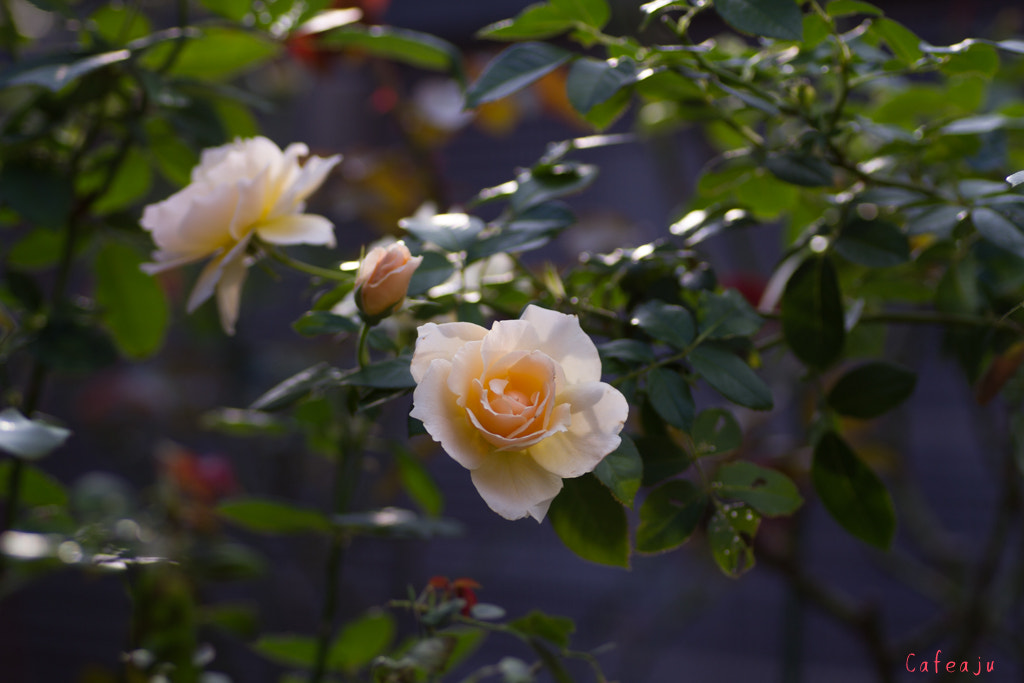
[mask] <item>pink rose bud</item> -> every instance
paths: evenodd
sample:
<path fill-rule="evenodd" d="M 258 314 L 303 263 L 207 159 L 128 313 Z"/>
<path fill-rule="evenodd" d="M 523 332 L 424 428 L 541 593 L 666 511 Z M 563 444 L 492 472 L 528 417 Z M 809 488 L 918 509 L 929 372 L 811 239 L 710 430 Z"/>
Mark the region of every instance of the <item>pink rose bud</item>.
<path fill-rule="evenodd" d="M 407 247 L 400 241 L 385 248 L 377 246 L 367 254 L 360 265 L 355 283 L 357 305 L 364 318 L 371 323 L 389 315 L 399 307 L 405 298 L 412 275 L 421 262 L 423 257 L 412 257 Z"/>

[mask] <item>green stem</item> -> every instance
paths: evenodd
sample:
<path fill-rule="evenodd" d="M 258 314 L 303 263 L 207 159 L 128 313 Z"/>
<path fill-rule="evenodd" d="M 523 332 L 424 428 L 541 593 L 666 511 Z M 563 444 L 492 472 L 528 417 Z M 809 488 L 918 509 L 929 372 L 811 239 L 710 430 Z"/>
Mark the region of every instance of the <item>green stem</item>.
<path fill-rule="evenodd" d="M 282 251 L 270 245 L 262 244 L 262 249 L 264 253 L 276 261 L 295 270 L 314 276 L 336 281 L 349 281 L 352 276 L 338 269 L 334 269 L 324 268 L 303 262 L 293 258 Z"/>
<path fill-rule="evenodd" d="M 367 367 L 370 363 L 370 358 L 368 344 L 369 333 L 371 329 L 371 325 L 364 322 L 360 330 L 357 348 L 357 361 L 358 365 L 361 369 Z"/>

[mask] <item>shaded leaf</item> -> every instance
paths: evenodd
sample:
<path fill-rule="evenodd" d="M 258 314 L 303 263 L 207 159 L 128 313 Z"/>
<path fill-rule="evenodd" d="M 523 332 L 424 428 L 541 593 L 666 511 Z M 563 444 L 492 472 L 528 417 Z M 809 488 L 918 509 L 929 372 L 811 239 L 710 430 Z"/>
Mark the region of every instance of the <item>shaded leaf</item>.
<path fill-rule="evenodd" d="M 867 543 L 883 549 L 888 548 L 895 532 L 896 518 L 891 498 L 883 483 L 874 472 L 863 463 L 837 433 L 829 431 L 820 438 L 814 450 L 811 477 L 815 490 L 832 517 L 851 534 Z"/>
<path fill-rule="evenodd" d="M 319 38 L 319 44 L 328 47 L 356 47 L 377 56 L 427 69 L 451 72 L 457 76 L 461 76 L 461 56 L 459 50 L 453 45 L 433 35 L 405 29 L 388 26 L 367 26 L 355 24 L 350 24 L 323 34 Z"/>
<path fill-rule="evenodd" d="M 292 324 L 292 328 L 298 333 L 305 336 L 313 336 L 325 334 L 333 334 L 352 333 L 360 330 L 360 323 L 349 318 L 326 311 L 319 310 L 307 312 Z"/>
<path fill-rule="evenodd" d="M 342 383 L 352 386 L 393 389 L 412 388 L 416 386 L 410 371 L 410 359 L 405 356 L 368 365 L 344 377 Z"/>
<path fill-rule="evenodd" d="M 714 559 L 722 571 L 727 575 L 735 578 L 754 567 L 755 561 L 753 549 L 753 542 L 761 520 L 760 516 L 744 503 L 734 503 L 718 507 L 708 524 L 707 535 Z"/>
<path fill-rule="evenodd" d="M 765 162 L 765 167 L 775 176 L 781 180 L 796 185 L 807 187 L 830 187 L 834 183 L 832 167 L 823 159 L 803 152 L 783 152 L 769 157 Z"/>
<path fill-rule="evenodd" d="M 572 619 L 565 617 L 548 615 L 538 610 L 533 610 L 525 616 L 511 621 L 507 625 L 511 630 L 520 635 L 528 637 L 535 637 L 543 639 L 561 648 L 568 648 L 571 634 L 575 631 L 575 625 Z"/>
<path fill-rule="evenodd" d="M 710 345 L 701 345 L 692 351 L 688 358 L 694 370 L 713 388 L 734 403 L 756 410 L 770 410 L 773 406 L 771 391 L 761 378 L 757 376 L 747 363 L 730 351 Z"/>
<path fill-rule="evenodd" d="M 739 424 L 734 416 L 728 410 L 717 408 L 704 410 L 696 416 L 690 435 L 693 443 L 694 456 L 698 458 L 725 453 L 737 449 L 742 443 L 742 432 Z"/>
<path fill-rule="evenodd" d="M 623 567 L 629 567 L 629 534 L 625 511 L 606 487 L 591 474 L 586 474 L 580 477 L 564 480 L 563 489 L 552 502 L 548 515 L 557 534 L 568 548 L 584 559 L 601 564 Z"/>
<path fill-rule="evenodd" d="M 895 224 L 881 220 L 855 220 L 843 226 L 834 244 L 835 251 L 849 261 L 871 267 L 889 267 L 905 263 L 910 257 L 910 248 L 908 239 Z"/>
<path fill-rule="evenodd" d="M 169 320 L 169 312 L 165 294 L 156 280 L 139 269 L 143 261 L 133 248 L 113 242 L 106 244 L 96 257 L 94 270 L 96 279 L 95 290 L 95 300 L 101 311 L 101 317 L 120 349 L 128 356 L 138 359 L 152 355 L 161 347 Z"/>
<path fill-rule="evenodd" d="M 612 493 L 621 504 L 632 507 L 637 492 L 641 484 L 643 476 L 643 461 L 633 440 L 627 435 L 620 434 L 621 442 L 617 448 L 602 459 L 594 469 L 594 474 Z"/>
<path fill-rule="evenodd" d="M 665 343 L 679 350 L 685 350 L 695 339 L 695 325 L 691 313 L 684 307 L 655 300 L 646 302 L 634 310 L 631 322 L 641 328 L 654 339 Z"/>
<path fill-rule="evenodd" d="M 829 407 L 841 414 L 862 419 L 870 419 L 886 413 L 907 399 L 913 393 L 916 383 L 916 374 L 901 366 L 886 362 L 871 362 L 855 368 L 844 374 L 828 394 L 827 401 Z"/>
<path fill-rule="evenodd" d="M 824 256 L 812 256 L 802 263 L 790 277 L 786 285 L 781 301 L 781 314 L 784 336 L 793 353 L 806 364 L 814 368 L 823 369 L 835 361 L 841 353 L 845 337 L 844 314 L 838 280 L 830 260 Z"/>
<path fill-rule="evenodd" d="M 636 542 L 637 551 L 644 553 L 657 553 L 671 550 L 685 543 L 693 533 L 704 514 L 708 504 L 708 499 L 702 490 L 688 480 L 672 480 L 653 490 L 644 501 L 639 511 L 640 523 L 637 529 Z"/>
<path fill-rule="evenodd" d="M 584 115 L 590 112 L 594 107 L 607 101 L 623 88 L 637 80 L 637 70 L 635 62 L 627 58 L 606 61 L 589 58 L 580 58 L 572 64 L 566 83 L 566 90 L 569 101 L 576 110 Z"/>
<path fill-rule="evenodd" d="M 657 367 L 647 373 L 647 394 L 652 406 L 659 416 L 669 424 L 684 431 L 689 431 L 692 425 L 695 408 L 689 385 L 679 372 L 663 367 Z"/>
<path fill-rule="evenodd" d="M 783 473 L 745 461 L 739 461 L 725 464 L 719 471 L 713 484 L 714 489 L 722 496 L 747 503 L 762 515 L 772 517 L 792 514 L 799 508 L 803 501 L 794 482 Z"/>

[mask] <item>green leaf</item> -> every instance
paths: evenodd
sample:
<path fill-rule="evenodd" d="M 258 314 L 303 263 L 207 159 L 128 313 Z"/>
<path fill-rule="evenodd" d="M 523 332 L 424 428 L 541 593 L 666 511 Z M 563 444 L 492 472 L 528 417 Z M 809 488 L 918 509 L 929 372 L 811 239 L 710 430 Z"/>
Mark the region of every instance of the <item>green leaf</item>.
<path fill-rule="evenodd" d="M 326 384 L 338 382 L 342 375 L 338 370 L 325 363 L 319 363 L 296 374 L 273 387 L 258 398 L 251 404 L 250 408 L 258 410 L 272 411 L 284 408 L 302 399 L 314 390 Z"/>
<path fill-rule="evenodd" d="M 745 461 L 738 461 L 725 465 L 720 469 L 712 486 L 719 495 L 747 503 L 763 516 L 773 517 L 793 514 L 803 502 L 796 486 L 790 478 L 780 472 Z"/>
<path fill-rule="evenodd" d="M 517 634 L 530 638 L 541 638 L 563 649 L 569 647 L 570 637 L 575 630 L 575 625 L 572 619 L 565 617 L 548 615 L 536 609 L 526 615 L 508 623 L 507 627 Z"/>
<path fill-rule="evenodd" d="M 169 69 L 170 75 L 216 81 L 228 80 L 254 68 L 276 56 L 281 51 L 281 45 L 258 33 L 237 28 L 211 26 L 204 28 L 200 36 L 187 40 Z M 157 69 L 177 47 L 175 43 L 165 42 L 148 51 L 140 60 L 146 68 Z"/>
<path fill-rule="evenodd" d="M 527 42 L 513 45 L 498 55 L 485 69 L 477 81 L 466 92 L 466 106 L 471 109 L 484 103 L 500 99 L 515 92 L 532 83 L 567 61 L 571 56 L 570 52 L 545 43 Z"/>
<path fill-rule="evenodd" d="M 831 187 L 834 183 L 832 167 L 822 158 L 801 152 L 783 152 L 768 157 L 764 165 L 777 178 L 791 184 L 807 187 Z"/>
<path fill-rule="evenodd" d="M 659 553 L 674 549 L 686 542 L 695 530 L 703 516 L 708 504 L 708 499 L 702 490 L 688 480 L 672 480 L 653 490 L 644 501 L 639 512 L 640 522 L 637 529 L 636 546 L 637 551 L 643 553 Z"/>
<path fill-rule="evenodd" d="M 407 296 L 412 297 L 419 296 L 425 293 L 431 288 L 444 283 L 455 273 L 455 267 L 444 254 L 433 251 L 425 251 L 420 254 L 423 259 L 411 278 L 407 292 Z M 474 246 L 475 242 L 469 245 Z"/>
<path fill-rule="evenodd" d="M 694 456 L 698 458 L 721 454 L 734 450 L 742 445 L 742 432 L 739 424 L 734 416 L 728 410 L 717 408 L 704 410 L 696 416 L 690 435 L 693 442 Z"/>
<path fill-rule="evenodd" d="M 550 0 L 550 4 L 566 16 L 584 23 L 596 29 L 601 29 L 607 24 L 611 14 L 607 0 Z"/>
<path fill-rule="evenodd" d="M 415 387 L 416 383 L 412 377 L 410 369 L 410 359 L 406 357 L 400 357 L 372 364 L 344 377 L 343 383 L 352 386 L 393 389 Z"/>
<path fill-rule="evenodd" d="M 968 45 L 966 49 L 955 51 L 948 56 L 940 68 L 945 75 L 952 76 L 975 75 L 987 78 L 993 77 L 999 71 L 1000 61 L 996 48 L 991 45 L 979 42 L 975 42 Z"/>
<path fill-rule="evenodd" d="M 0 412 L 0 451 L 29 461 L 43 458 L 62 445 L 71 434 L 69 430 L 34 419 L 30 420 L 14 408 L 7 408 Z"/>
<path fill-rule="evenodd" d="M 650 345 L 633 339 L 614 339 L 598 346 L 598 350 L 603 363 L 610 359 L 618 359 L 630 364 L 646 365 L 655 363 L 656 358 Z"/>
<path fill-rule="evenodd" d="M 594 469 L 594 474 L 612 493 L 619 502 L 625 506 L 632 507 L 643 477 L 643 462 L 635 444 L 629 436 L 620 434 L 621 441 L 618 447 L 602 459 Z"/>
<path fill-rule="evenodd" d="M 326 518 L 317 511 L 299 508 L 287 503 L 258 498 L 238 498 L 221 503 L 217 508 L 218 515 L 248 530 L 260 533 L 277 534 L 286 534 L 312 532 L 325 532 L 330 530 L 330 524 Z"/>
<path fill-rule="evenodd" d="M 400 480 L 404 489 L 409 496 L 424 513 L 432 517 L 440 517 L 444 507 L 444 497 L 440 489 L 421 461 L 402 448 L 397 446 L 395 450 L 396 463 Z"/>
<path fill-rule="evenodd" d="M 206 412 L 201 419 L 201 424 L 204 429 L 216 431 L 238 437 L 255 436 L 263 437 L 284 435 L 288 433 L 287 424 L 283 420 L 263 411 L 232 408 L 219 408 Z"/>
<path fill-rule="evenodd" d="M 339 334 L 357 332 L 360 328 L 360 324 L 352 319 L 326 311 L 309 311 L 292 324 L 292 328 L 298 333 L 305 336 L 313 336 L 327 334 Z"/>
<path fill-rule="evenodd" d="M 741 358 L 730 351 L 710 345 L 701 345 L 692 351 L 688 358 L 694 370 L 713 388 L 729 400 L 742 406 L 757 410 L 770 410 L 773 406 L 771 391 L 768 387 Z"/>
<path fill-rule="evenodd" d="M 881 220 L 869 220 L 857 219 L 843 226 L 834 244 L 835 252 L 849 261 L 863 265 L 879 268 L 896 266 L 906 262 L 910 257 L 910 248 L 908 239 L 895 224 Z"/>
<path fill-rule="evenodd" d="M 796 4 L 791 0 L 716 0 L 714 7 L 723 20 L 737 30 L 746 33 L 784 40 L 802 40 L 802 14 Z"/>
<path fill-rule="evenodd" d="M 690 455 L 669 436 L 664 434 L 635 436 L 635 442 L 643 461 L 643 476 L 642 485 L 647 486 L 656 484 L 684 472 L 693 463 Z"/>
<path fill-rule="evenodd" d="M 63 507 L 68 504 L 68 496 L 66 488 L 55 478 L 43 471 L 23 461 L 21 467 L 21 484 L 19 492 L 19 501 L 24 505 L 35 507 L 53 505 Z M 0 499 L 6 499 L 10 488 L 10 476 L 15 464 L 13 459 L 7 459 L 0 463 Z"/>
<path fill-rule="evenodd" d="M 46 227 L 63 227 L 70 213 L 74 199 L 74 188 L 71 179 L 56 168 L 18 160 L 6 160 L 0 171 L 0 202 L 9 206 L 29 222 Z"/>
<path fill-rule="evenodd" d="M 565 162 L 553 165 L 542 165 L 523 172 L 516 178 L 517 188 L 508 201 L 515 214 L 524 215 L 548 201 L 581 191 L 590 185 L 597 176 L 598 169 L 594 165 Z"/>
<path fill-rule="evenodd" d="M 652 406 L 659 416 L 669 424 L 684 431 L 689 431 L 692 425 L 695 408 L 689 385 L 679 372 L 663 367 L 656 367 L 647 374 L 647 394 Z"/>
<path fill-rule="evenodd" d="M 754 567 L 755 562 L 753 542 L 762 518 L 747 505 L 741 503 L 733 503 L 717 509 L 709 522 L 707 532 L 709 544 L 714 558 L 722 571 L 727 575 L 734 578 L 739 576 Z"/>
<path fill-rule="evenodd" d="M 262 635 L 252 647 L 257 653 L 274 662 L 288 666 L 311 668 L 315 660 L 317 649 L 317 641 L 313 637 L 299 635 L 277 634 Z"/>
<path fill-rule="evenodd" d="M 878 34 L 890 48 L 897 59 L 907 64 L 911 64 L 922 58 L 923 54 L 919 46 L 921 41 L 919 37 L 900 23 L 884 17 L 873 21 L 870 30 Z"/>
<path fill-rule="evenodd" d="M 1007 203 L 992 208 L 984 207 L 977 207 L 971 210 L 970 217 L 975 227 L 984 239 L 1019 256 L 1024 256 L 1024 207 Z"/>
<path fill-rule="evenodd" d="M 497 40 L 527 40 L 531 39 L 540 40 L 553 37 L 564 33 L 575 25 L 575 20 L 563 13 L 550 3 L 539 3 L 527 7 L 513 19 L 508 19 L 489 25 L 478 32 L 476 37 Z"/>
<path fill-rule="evenodd" d="M 637 325 L 655 340 L 664 342 L 679 350 L 685 350 L 695 339 L 695 326 L 692 315 L 686 308 L 656 300 L 645 303 L 635 309 L 631 320 L 632 324 Z"/>
<path fill-rule="evenodd" d="M 350 24 L 324 34 L 319 38 L 319 44 L 326 47 L 356 47 L 364 50 L 375 56 L 405 63 L 419 68 L 448 72 L 461 77 L 461 56 L 459 50 L 451 44 L 432 35 L 415 31 L 387 26 L 366 26 L 355 24 Z"/>
<path fill-rule="evenodd" d="M 148 35 L 153 30 L 145 14 L 135 9 L 130 9 L 123 6 L 103 5 L 92 14 L 88 21 L 100 36 L 109 44 L 119 46 Z"/>
<path fill-rule="evenodd" d="M 379 655 L 384 654 L 394 639 L 396 628 L 395 619 L 389 614 L 378 611 L 372 611 L 344 625 L 328 652 L 328 667 L 351 674 L 368 665 Z"/>
<path fill-rule="evenodd" d="M 146 141 L 149 149 L 153 156 L 159 172 L 171 183 L 178 186 L 187 186 L 191 179 L 191 170 L 199 163 L 199 157 L 195 150 L 191 147 L 176 134 L 173 127 L 165 120 L 151 118 L 145 123 Z"/>
<path fill-rule="evenodd" d="M 586 474 L 580 477 L 564 480 L 563 489 L 552 502 L 548 515 L 556 532 L 566 546 L 580 557 L 596 563 L 628 568 L 630 548 L 628 526 L 625 511 L 603 484 L 593 474 Z"/>
<path fill-rule="evenodd" d="M 814 368 L 823 369 L 835 361 L 841 355 L 845 334 L 843 306 L 837 278 L 830 259 L 825 256 L 816 255 L 809 258 L 789 277 L 781 301 L 781 315 L 784 336 L 793 353 L 804 363 Z"/>
<path fill-rule="evenodd" d="M 252 8 L 251 0 L 201 0 L 201 4 L 213 12 L 220 15 L 237 22 L 241 22 L 250 12 Z"/>
<path fill-rule="evenodd" d="M 132 358 L 139 359 L 152 355 L 161 347 L 169 320 L 168 305 L 163 290 L 154 278 L 141 271 L 140 266 L 143 260 L 132 247 L 112 242 L 104 246 L 96 258 L 94 269 L 96 281 L 95 290 L 95 300 L 101 311 L 101 318 L 123 353 Z"/>
<path fill-rule="evenodd" d="M 0 75 L 0 88 L 21 85 L 38 85 L 56 93 L 74 81 L 89 73 L 127 60 L 132 54 L 129 50 L 123 49 L 96 54 L 82 58 L 77 55 L 61 55 L 55 60 L 48 58 L 39 65 L 27 64 L 19 68 L 9 69 Z"/>
<path fill-rule="evenodd" d="M 1000 114 L 982 114 L 958 119 L 942 127 L 939 131 L 945 135 L 964 135 L 985 134 L 1008 127 L 1014 120 Z"/>
<path fill-rule="evenodd" d="M 699 295 L 699 322 L 698 331 L 703 337 L 709 339 L 722 339 L 736 337 L 750 337 L 762 327 L 763 320 L 737 289 L 730 289 L 721 293 L 701 291 Z"/>
<path fill-rule="evenodd" d="M 828 394 L 827 401 L 829 407 L 841 414 L 862 419 L 874 418 L 891 410 L 907 399 L 914 391 L 916 384 L 916 374 L 912 371 L 896 364 L 884 362 L 872 362 L 860 366 L 844 374 Z"/>
<path fill-rule="evenodd" d="M 331 520 L 336 527 L 350 534 L 357 534 L 387 538 L 411 538 L 424 539 L 436 537 L 454 537 L 462 535 L 462 527 L 459 522 L 445 518 L 423 518 L 408 510 L 390 507 L 377 510 L 365 512 L 334 515 Z"/>
<path fill-rule="evenodd" d="M 566 90 L 569 101 L 576 110 L 584 115 L 590 112 L 594 107 L 607 101 L 623 88 L 637 80 L 637 71 L 635 62 L 627 58 L 606 61 L 589 58 L 580 58 L 574 62 L 567 77 Z"/>
<path fill-rule="evenodd" d="M 949 238 L 955 229 L 967 215 L 967 211 L 959 206 L 941 205 L 904 210 L 907 217 L 906 231 L 908 235 L 913 235 L 930 233 L 941 239 Z"/>
<path fill-rule="evenodd" d="M 148 192 L 152 179 L 152 174 L 147 157 L 139 150 L 132 147 L 128 152 L 115 174 L 108 190 L 93 204 L 92 209 L 95 214 L 102 215 L 126 208 Z M 98 170 L 97 176 L 106 176 L 107 170 L 105 166 Z"/>
<path fill-rule="evenodd" d="M 32 230 L 12 245 L 6 256 L 6 262 L 8 266 L 30 270 L 47 268 L 57 263 L 64 244 L 65 236 L 62 232 L 43 227 L 39 227 Z"/>
<path fill-rule="evenodd" d="M 875 16 L 883 16 L 883 11 L 874 5 L 860 0 L 833 0 L 825 8 L 830 17 L 840 17 L 855 14 L 865 14 Z"/>
<path fill-rule="evenodd" d="M 399 221 L 399 226 L 423 242 L 430 242 L 449 252 L 460 252 L 465 250 L 477 240 L 479 234 L 484 228 L 484 222 L 475 216 L 459 213 L 437 214 L 427 217 L 408 217 Z"/>
<path fill-rule="evenodd" d="M 885 549 L 890 545 L 895 532 L 896 518 L 891 498 L 883 483 L 874 472 L 863 463 L 837 433 L 829 431 L 821 437 L 814 450 L 811 477 L 815 490 L 832 517 L 852 535 L 874 546 Z"/>

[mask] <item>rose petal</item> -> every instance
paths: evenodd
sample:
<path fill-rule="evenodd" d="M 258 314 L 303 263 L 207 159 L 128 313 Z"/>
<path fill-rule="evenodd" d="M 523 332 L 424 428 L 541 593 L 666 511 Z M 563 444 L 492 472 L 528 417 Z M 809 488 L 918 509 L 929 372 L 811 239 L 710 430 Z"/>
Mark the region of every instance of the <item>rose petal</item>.
<path fill-rule="evenodd" d="M 290 214 L 277 217 L 271 221 L 260 223 L 256 228 L 256 233 L 264 241 L 278 245 L 305 244 L 316 244 L 331 247 L 335 246 L 334 226 L 331 221 L 321 216 L 310 214 Z"/>
<path fill-rule="evenodd" d="M 327 158 L 315 157 L 309 158 L 301 168 L 296 176 L 290 180 L 290 184 L 284 192 L 280 194 L 270 212 L 269 216 L 273 217 L 285 213 L 295 211 L 297 206 L 301 203 L 320 187 L 330 172 L 341 160 L 341 155 L 335 155 Z"/>
<path fill-rule="evenodd" d="M 561 406 L 568 405 L 571 411 L 571 420 L 567 431 L 554 434 L 529 449 L 530 455 L 546 470 L 561 477 L 573 478 L 591 471 L 608 454 L 617 448 L 621 440 L 618 435 L 622 428 L 628 415 L 628 403 L 619 391 L 607 384 L 598 382 L 569 386 L 557 399 Z"/>
<path fill-rule="evenodd" d="M 204 268 L 196 282 L 187 304 L 187 310 L 190 314 L 213 294 L 216 286 L 222 276 L 225 265 L 241 257 L 248 245 L 249 237 L 246 237 L 234 246 L 225 254 L 216 256 Z"/>
<path fill-rule="evenodd" d="M 562 367 L 567 381 L 571 384 L 601 381 L 601 361 L 595 344 L 582 329 L 576 316 L 564 314 L 530 304 L 523 313 L 520 319 L 529 323 L 538 336 L 538 345 L 533 347 L 544 352 Z"/>
<path fill-rule="evenodd" d="M 524 320 L 509 320 L 495 322 L 485 337 L 482 352 L 485 368 L 500 360 L 511 351 L 535 351 L 538 347 L 539 339 L 533 325 Z"/>
<path fill-rule="evenodd" d="M 413 408 L 410 415 L 422 421 L 426 430 L 434 440 L 440 443 L 449 456 L 466 468 L 473 469 L 482 465 L 485 456 L 491 449 L 467 420 L 463 409 L 457 405 L 456 398 L 448 389 L 448 377 L 453 364 L 445 359 L 435 359 L 419 381 L 413 395 Z"/>
<path fill-rule="evenodd" d="M 216 289 L 218 308 L 222 327 L 227 335 L 233 335 L 239 314 L 241 291 L 248 269 L 244 252 L 232 260 L 225 259 L 220 280 L 217 285 Z"/>
<path fill-rule="evenodd" d="M 462 346 L 468 342 L 481 340 L 487 333 L 486 328 L 470 323 L 457 322 L 444 324 L 426 323 L 418 328 L 418 336 L 411 364 L 411 373 L 415 381 L 420 382 L 434 359 L 451 360 Z"/>
<path fill-rule="evenodd" d="M 530 515 L 539 522 L 543 520 L 552 501 L 562 487 L 561 478 L 541 468 L 533 459 L 521 452 L 493 452 L 488 455 L 477 469 L 471 470 L 472 481 L 483 499 L 491 509 L 506 519 L 513 520 Z"/>

